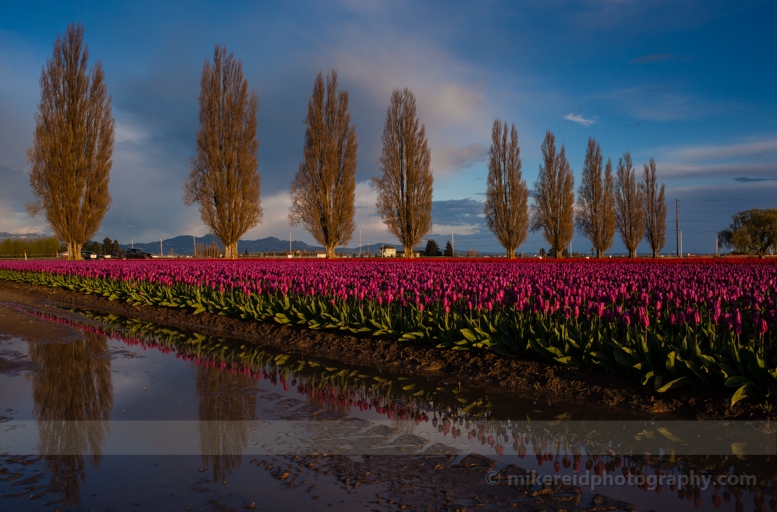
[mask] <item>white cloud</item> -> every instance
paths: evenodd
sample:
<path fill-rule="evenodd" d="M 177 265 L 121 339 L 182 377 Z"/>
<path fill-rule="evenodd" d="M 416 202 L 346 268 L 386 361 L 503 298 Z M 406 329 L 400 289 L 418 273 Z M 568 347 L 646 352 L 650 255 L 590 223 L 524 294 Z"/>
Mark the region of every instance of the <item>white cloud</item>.
<path fill-rule="evenodd" d="M 300 240 L 310 244 L 318 245 L 310 234 L 306 232 L 302 226 L 292 227 L 288 220 L 288 214 L 291 203 L 289 191 L 282 191 L 271 195 L 262 196 L 263 218 L 262 224 L 248 231 L 242 238 L 248 240 L 258 239 L 273 236 L 285 239 L 291 232 L 293 240 Z M 370 187 L 368 181 L 356 183 L 355 216 L 356 230 L 348 246 L 353 247 L 358 245 L 359 228 L 361 229 L 364 244 L 390 240 L 392 236 L 386 231 L 385 227 L 375 209 L 377 194 Z"/>
<path fill-rule="evenodd" d="M 705 164 L 699 165 L 680 163 L 659 163 L 657 165 L 658 170 L 663 179 L 677 179 L 692 178 L 715 177 L 724 177 L 733 179 L 739 177 L 759 177 L 772 178 L 777 176 L 777 164 L 737 163 L 739 162 L 729 163 Z"/>
<path fill-rule="evenodd" d="M 281 191 L 271 195 L 261 195 L 261 202 L 264 216 L 260 225 L 249 230 L 242 238 L 248 240 L 262 238 L 269 236 L 275 236 L 279 238 L 284 238 L 291 231 L 297 231 L 290 226 L 288 219 L 288 215 L 290 203 L 290 196 L 288 191 Z"/>
<path fill-rule="evenodd" d="M 578 114 L 570 113 L 563 117 L 564 119 L 580 124 L 584 126 L 590 126 L 594 124 L 599 117 L 586 118 Z"/>
<path fill-rule="evenodd" d="M 340 81 L 348 86 L 353 101 L 367 102 L 368 108 L 361 112 L 370 112 L 369 125 L 358 127 L 361 140 L 379 140 L 391 94 L 394 89 L 410 88 L 416 98 L 418 118 L 424 126 L 432 153 L 432 165 L 435 173 L 448 173 L 456 170 L 450 157 L 451 148 L 465 148 L 469 152 L 488 140 L 494 116 L 485 98 L 484 70 L 460 59 L 441 48 L 437 43 L 417 34 L 398 33 L 383 26 L 370 31 L 355 26 L 339 34 L 332 50 L 334 67 L 338 70 Z M 374 161 L 372 154 L 364 161 Z M 352 41 L 361 41 L 355 46 Z"/>
<path fill-rule="evenodd" d="M 7 232 L 13 234 L 44 233 L 49 233 L 47 224 L 41 220 L 42 217 L 31 218 L 25 211 L 16 211 L 9 203 L 0 200 L 0 232 Z"/>
<path fill-rule="evenodd" d="M 474 224 L 444 225 L 438 224 L 434 224 L 432 228 L 432 232 L 431 234 L 440 236 L 445 235 L 450 235 L 451 231 L 456 235 L 469 235 L 481 233 L 481 226 Z"/>
<path fill-rule="evenodd" d="M 764 156 L 772 154 L 777 154 L 777 138 L 740 143 L 716 145 L 694 146 L 677 149 L 669 152 L 669 155 L 682 160 L 715 160 L 749 156 Z"/>
<path fill-rule="evenodd" d="M 125 118 L 119 114 L 115 114 L 116 121 L 115 123 L 114 134 L 115 144 L 132 143 L 139 143 L 145 141 L 148 137 L 147 131 L 135 123 Z"/>
<path fill-rule="evenodd" d="M 436 174 L 442 171 L 457 171 L 471 166 L 475 163 L 485 160 L 488 154 L 485 146 L 481 143 L 474 143 L 464 146 L 452 146 L 444 143 L 432 149 L 432 167 Z"/>
<path fill-rule="evenodd" d="M 700 178 L 724 178 L 735 179 L 740 178 L 768 179 L 777 177 L 777 160 L 768 157 L 773 156 L 777 157 L 777 137 L 746 141 L 729 141 L 718 144 L 683 146 L 664 148 L 655 151 L 659 154 L 656 158 L 660 174 L 669 179 Z"/>

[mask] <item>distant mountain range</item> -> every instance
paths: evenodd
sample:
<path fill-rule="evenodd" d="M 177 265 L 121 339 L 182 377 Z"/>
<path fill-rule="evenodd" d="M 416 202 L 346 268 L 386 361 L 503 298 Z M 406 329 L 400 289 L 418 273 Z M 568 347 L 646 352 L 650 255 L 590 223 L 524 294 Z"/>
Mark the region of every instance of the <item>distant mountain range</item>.
<path fill-rule="evenodd" d="M 13 234 L 5 232 L 0 232 L 0 241 L 7 239 L 16 240 L 33 240 L 50 236 L 38 233 L 17 234 Z"/>
<path fill-rule="evenodd" d="M 164 255 L 193 255 L 195 244 L 209 246 L 215 242 L 219 247 L 223 247 L 215 236 L 209 234 L 203 237 L 196 237 L 184 235 L 162 240 L 161 247 Z M 239 240 L 238 245 L 238 252 L 243 253 L 247 249 L 250 254 L 289 251 L 289 241 L 279 239 L 273 236 L 261 239 L 255 240 Z M 152 254 L 160 254 L 160 242 L 125 244 L 120 244 L 121 249 L 127 249 L 131 247 L 135 247 Z M 325 250 L 320 246 L 312 246 L 302 241 L 292 240 L 292 249 L 296 251 L 311 252 Z M 401 246 L 394 244 L 373 244 L 362 246 L 362 253 L 377 254 L 382 246 L 389 245 L 401 250 Z M 336 252 L 346 254 L 358 254 L 360 248 L 338 248 Z"/>
<path fill-rule="evenodd" d="M 202 237 L 197 237 L 182 235 L 162 240 L 162 250 L 165 255 L 179 255 L 183 256 L 194 255 L 194 244 L 209 246 L 213 243 L 223 249 L 221 244 L 215 236 L 209 234 Z M 281 253 L 289 251 L 289 242 L 272 236 L 255 240 L 239 240 L 238 245 L 238 252 L 242 254 L 247 250 L 252 255 L 259 253 Z M 160 254 L 160 241 L 129 244 L 119 244 L 122 249 L 134 247 L 155 255 Z M 6 239 L 19 240 L 33 240 L 52 236 L 38 233 L 14 234 L 0 231 L 0 242 Z M 394 247 L 399 251 L 404 250 L 401 245 L 393 243 L 376 243 L 362 246 L 361 253 L 375 255 L 380 253 L 381 247 L 386 246 Z M 293 251 L 312 252 L 325 250 L 320 246 L 314 246 L 298 240 L 292 240 L 292 247 Z M 359 246 L 346 248 L 337 248 L 337 254 L 360 254 Z M 467 236 L 457 237 L 457 241 L 467 242 Z M 441 250 L 445 243 L 437 239 Z M 502 253 L 489 253 L 481 251 L 481 255 Z M 423 250 L 425 242 L 416 250 Z M 457 254 L 462 253 L 457 250 Z"/>

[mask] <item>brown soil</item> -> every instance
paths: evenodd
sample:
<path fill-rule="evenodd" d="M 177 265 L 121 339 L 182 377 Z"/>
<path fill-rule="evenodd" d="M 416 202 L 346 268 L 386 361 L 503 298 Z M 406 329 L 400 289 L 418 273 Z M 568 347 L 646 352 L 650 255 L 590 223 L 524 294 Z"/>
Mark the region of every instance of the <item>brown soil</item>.
<path fill-rule="evenodd" d="M 216 336 L 241 339 L 309 357 L 335 360 L 380 370 L 427 376 L 431 378 L 457 382 L 472 389 L 481 389 L 485 394 L 514 393 L 541 402 L 555 404 L 575 404 L 575 409 L 589 410 L 594 419 L 644 417 L 668 419 L 764 419 L 768 416 L 757 403 L 745 400 L 730 408 L 727 390 L 716 391 L 693 386 L 660 394 L 632 379 L 604 372 L 565 367 L 539 362 L 508 358 L 489 352 L 469 352 L 434 349 L 387 339 L 355 336 L 231 318 L 205 313 L 193 316 L 188 310 L 143 306 L 137 307 L 100 297 L 74 292 L 0 281 L 0 302 L 11 302 L 37 307 L 52 303 L 133 317 Z M 19 317 L 6 307 L 0 317 L 0 333 L 26 337 L 66 337 L 69 330 L 63 327 Z"/>

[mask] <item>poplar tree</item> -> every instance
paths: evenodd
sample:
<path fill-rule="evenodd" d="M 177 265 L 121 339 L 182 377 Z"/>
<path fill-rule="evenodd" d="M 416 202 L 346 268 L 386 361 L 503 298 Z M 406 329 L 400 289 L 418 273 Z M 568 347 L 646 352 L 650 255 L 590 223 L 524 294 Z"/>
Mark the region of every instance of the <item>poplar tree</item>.
<path fill-rule="evenodd" d="M 413 249 L 432 228 L 432 206 L 433 176 L 430 167 L 431 158 L 424 127 L 416 116 L 416 100 L 411 91 L 407 87 L 403 90 L 395 89 L 392 94 L 382 137 L 383 146 L 379 164 L 380 176 L 372 179 L 371 186 L 378 194 L 376 207 L 389 231 L 396 236 L 403 245 L 406 259 L 414 257 Z"/>
<path fill-rule="evenodd" d="M 644 236 L 651 247 L 653 258 L 657 258 L 659 253 L 664 247 L 666 240 L 666 217 L 667 211 L 664 194 L 665 188 L 663 183 L 658 187 L 656 168 L 655 160 L 651 158 L 648 164 L 643 164 L 643 181 L 639 184 L 644 197 L 644 212 L 645 226 Z"/>
<path fill-rule="evenodd" d="M 556 257 L 563 257 L 563 251 L 570 245 L 574 232 L 574 179 L 571 168 L 565 156 L 565 149 L 562 144 L 560 152 L 556 154 L 555 138 L 552 132 L 547 131 L 545 139 L 542 145 L 542 163 L 539 170 L 539 174 L 534 186 L 535 192 L 535 203 L 532 207 L 533 218 L 531 224 L 532 231 L 542 230 L 543 236 L 550 245 Z"/>
<path fill-rule="evenodd" d="M 644 196 L 636 178 L 636 172 L 632 164 L 630 153 L 626 152 L 619 161 L 616 176 L 616 225 L 630 258 L 635 258 L 637 248 L 644 235 Z"/>
<path fill-rule="evenodd" d="M 27 204 L 27 210 L 32 217 L 42 212 L 56 237 L 67 243 L 68 259 L 81 259 L 81 247 L 95 236 L 111 203 L 109 186 L 114 138 L 114 122 L 102 66 L 98 60 L 89 71 L 88 67 L 88 48 L 84 43 L 84 30 L 81 24 L 70 24 L 64 36 L 58 36 L 55 42 L 53 54 L 42 71 L 40 80 L 41 98 L 35 118 L 34 145 L 26 151 L 30 166 L 30 185 L 35 201 Z"/>
<path fill-rule="evenodd" d="M 216 45 L 214 52 L 213 64 L 206 60 L 202 70 L 199 116 L 199 128 L 197 134 L 195 155 L 191 160 L 191 171 L 184 185 L 184 200 L 187 205 L 198 204 L 202 220 L 210 230 L 225 246 L 225 258 L 237 258 L 237 243 L 243 234 L 260 223 L 263 214 L 260 199 L 260 177 L 258 171 L 258 147 L 256 114 L 258 109 L 258 98 L 255 92 L 248 93 L 248 82 L 243 77 L 241 62 L 231 53 L 227 54 L 226 47 Z"/>
<path fill-rule="evenodd" d="M 615 230 L 615 207 L 614 186 L 611 162 L 608 158 L 603 176 L 602 171 L 603 159 L 599 145 L 593 138 L 589 138 L 582 175 L 582 181 L 578 191 L 576 225 L 590 241 L 596 252 L 596 258 L 604 257 L 604 252 L 612 246 Z"/>
<path fill-rule="evenodd" d="M 528 199 L 529 193 L 525 182 L 522 178 L 520 154 L 517 131 L 514 124 L 511 126 L 509 140 L 507 123 L 497 119 L 492 126 L 492 143 L 489 151 L 488 176 L 484 211 L 488 227 L 494 234 L 501 245 L 505 248 L 508 258 L 515 258 L 516 249 L 526 240 L 529 223 Z"/>
<path fill-rule="evenodd" d="M 354 124 L 350 123 L 348 91 L 338 91 L 337 72 L 333 70 L 327 75 L 326 86 L 321 73 L 317 76 L 308 106 L 303 160 L 291 184 L 290 190 L 292 203 L 289 215 L 290 223 L 295 226 L 301 224 L 325 248 L 327 258 L 335 258 L 335 247 L 348 243 L 355 229 L 354 221 L 357 156 L 358 143 Z"/>

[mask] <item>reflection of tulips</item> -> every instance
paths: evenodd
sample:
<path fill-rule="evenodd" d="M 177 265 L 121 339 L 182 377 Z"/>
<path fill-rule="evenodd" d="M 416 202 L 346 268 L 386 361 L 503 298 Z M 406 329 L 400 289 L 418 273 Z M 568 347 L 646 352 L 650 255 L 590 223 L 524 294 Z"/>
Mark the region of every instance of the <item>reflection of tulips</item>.
<path fill-rule="evenodd" d="M 764 482 L 772 481 L 772 467 L 759 468 L 753 460 L 724 457 L 687 457 L 680 460 L 664 458 L 641 462 L 638 458 L 618 456 L 581 455 L 589 446 L 585 437 L 580 437 L 580 443 L 573 443 L 563 435 L 536 431 L 522 432 L 513 424 L 482 420 L 462 415 L 461 395 L 451 395 L 458 405 L 451 405 L 449 410 L 425 411 L 411 399 L 417 389 L 403 381 L 401 386 L 392 386 L 392 380 L 382 378 L 368 386 L 371 378 L 358 371 L 324 367 L 314 362 L 294 359 L 288 355 L 266 352 L 237 344 L 243 354 L 253 354 L 245 364 L 234 355 L 234 348 L 226 342 L 196 335 L 196 342 L 190 343 L 191 335 L 176 334 L 168 328 L 157 338 L 142 333 L 142 328 L 129 337 L 119 328 L 111 333 L 127 343 L 174 353 L 178 357 L 198 364 L 198 395 L 201 401 L 201 419 L 252 419 L 256 413 L 256 382 L 262 379 L 288 390 L 289 386 L 315 403 L 347 413 L 352 410 L 373 411 L 386 417 L 417 424 L 427 422 L 441 435 L 457 439 L 465 432 L 468 440 L 477 440 L 481 446 L 490 446 L 497 455 L 503 455 L 509 444 L 522 460 L 531 451 L 540 467 L 549 461 L 555 473 L 571 467 L 574 473 L 579 473 L 582 466 L 602 477 L 611 473 L 621 473 L 625 478 L 655 473 L 656 477 L 665 474 L 657 467 L 672 467 L 676 473 L 688 468 L 714 473 L 725 467 L 732 475 L 755 474 Z M 211 453 L 220 447 L 233 453 L 239 453 L 246 445 L 245 433 L 221 431 L 202 431 L 203 450 Z M 205 458 L 206 465 L 214 464 L 214 477 L 221 479 L 239 465 L 239 457 Z M 692 486 L 679 487 L 670 482 L 669 490 L 685 501 L 692 501 L 700 508 L 701 490 Z M 741 503 L 742 490 L 730 485 L 720 498 L 717 493 L 720 486 L 715 482 L 713 503 L 730 503 L 732 495 Z M 95 339 L 105 340 L 103 328 L 74 324 Z M 435 395 L 431 401 L 437 406 L 446 403 L 445 395 Z M 224 394 L 227 402 L 219 403 L 219 392 Z M 114 319 L 99 317 L 102 322 L 111 321 L 121 324 Z M 658 494 L 663 494 L 664 487 L 652 488 Z M 645 481 L 639 489 L 651 491 Z M 142 323 L 143 329 L 149 329 L 150 324 Z M 49 317 L 53 321 L 73 322 Z M 765 508 L 763 498 L 760 507 Z"/>

